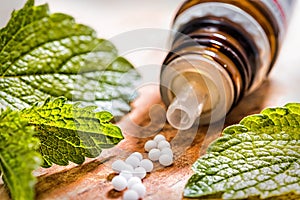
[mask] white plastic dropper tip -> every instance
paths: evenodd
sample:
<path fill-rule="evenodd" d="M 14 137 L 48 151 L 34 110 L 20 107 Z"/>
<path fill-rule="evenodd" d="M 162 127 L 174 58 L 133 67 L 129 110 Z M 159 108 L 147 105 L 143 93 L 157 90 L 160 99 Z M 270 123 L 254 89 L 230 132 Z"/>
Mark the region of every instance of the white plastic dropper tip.
<path fill-rule="evenodd" d="M 172 126 L 177 129 L 182 130 L 186 130 L 192 127 L 195 122 L 199 117 L 202 111 L 204 102 L 195 102 L 195 98 L 193 103 L 188 101 L 183 104 L 185 102 L 180 102 L 180 100 L 176 98 L 174 100 L 168 108 L 166 115 L 167 119 L 171 126 Z"/>
<path fill-rule="evenodd" d="M 182 106 L 178 105 L 180 106 L 171 105 L 168 109 L 166 114 L 168 121 L 171 125 L 172 126 L 177 129 L 184 130 L 188 129 L 193 125 L 194 121 L 193 117 L 191 115 L 190 117 L 188 113 Z"/>

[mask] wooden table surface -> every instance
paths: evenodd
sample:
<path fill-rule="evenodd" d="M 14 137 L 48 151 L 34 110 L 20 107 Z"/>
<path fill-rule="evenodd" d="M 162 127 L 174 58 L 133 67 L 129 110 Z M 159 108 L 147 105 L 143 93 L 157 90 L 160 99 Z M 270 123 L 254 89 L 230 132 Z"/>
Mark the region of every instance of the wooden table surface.
<path fill-rule="evenodd" d="M 33 173 L 39 178 L 36 187 L 37 199 L 86 199 L 121 199 L 121 193 L 113 190 L 110 181 L 114 174 L 111 168 L 111 163 L 116 159 L 124 158 L 134 151 L 144 153 L 143 146 L 146 140 L 158 133 L 164 134 L 171 143 L 175 153 L 175 162 L 171 167 L 162 168 L 156 162 L 154 172 L 148 174 L 143 181 L 148 190 L 145 199 L 161 200 L 166 199 L 173 200 L 182 199 L 182 192 L 185 184 L 192 173 L 191 166 L 199 156 L 203 154 L 210 143 L 219 136 L 223 128 L 228 125 L 239 122 L 240 119 L 247 115 L 260 112 L 264 107 L 281 106 L 289 102 L 300 102 L 300 94 L 299 90 L 300 76 L 299 72 L 300 66 L 300 54 L 299 50 L 300 44 L 300 3 L 297 3 L 287 36 L 280 55 L 268 80 L 256 91 L 244 98 L 236 108 L 227 116 L 226 121 L 211 126 L 195 127 L 187 131 L 179 131 L 169 126 L 165 121 L 165 112 L 159 96 L 158 83 L 160 64 L 166 53 L 164 49 L 148 48 L 122 50 L 121 54 L 130 60 L 141 72 L 144 76 L 143 82 L 138 89 L 141 95 L 133 104 L 133 110 L 118 123 L 126 138 L 112 149 L 106 150 L 96 159 L 88 159 L 84 164 L 79 166 L 72 164 L 66 167 L 54 166 L 48 169 L 39 169 Z M 77 21 L 91 26 L 97 30 L 99 36 L 116 41 L 127 32 L 142 28 L 163 29 L 168 29 L 172 18 L 181 0 L 153 0 L 149 1 L 143 0 L 132 0 L 128 1 L 116 0 L 112 1 L 104 0 L 63 0 L 48 0 L 51 10 L 68 13 L 74 16 Z M 9 198 L 0 182 L 0 200 Z M 125 44 L 115 44 L 122 49 Z M 44 2 L 40 0 L 36 3 Z"/>

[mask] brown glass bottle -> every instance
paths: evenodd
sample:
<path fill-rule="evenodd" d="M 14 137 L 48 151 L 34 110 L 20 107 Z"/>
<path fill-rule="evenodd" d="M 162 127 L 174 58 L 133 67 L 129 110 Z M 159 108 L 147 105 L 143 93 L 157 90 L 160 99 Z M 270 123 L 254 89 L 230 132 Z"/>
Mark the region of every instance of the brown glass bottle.
<path fill-rule="evenodd" d="M 171 125 L 179 129 L 188 129 L 200 116 L 200 123 L 214 122 L 222 119 L 243 96 L 258 87 L 267 76 L 273 66 L 279 51 L 293 5 L 296 0 L 245 0 L 241 1 L 233 0 L 187 0 L 179 9 L 173 22 L 173 32 L 171 38 L 171 50 L 164 61 L 161 72 L 161 93 L 163 101 L 168 107 L 167 118 Z"/>

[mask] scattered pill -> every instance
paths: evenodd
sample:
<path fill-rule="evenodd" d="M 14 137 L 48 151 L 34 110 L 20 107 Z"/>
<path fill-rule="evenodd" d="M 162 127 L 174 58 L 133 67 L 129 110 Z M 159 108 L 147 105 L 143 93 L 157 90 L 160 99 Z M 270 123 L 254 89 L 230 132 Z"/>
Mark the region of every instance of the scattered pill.
<path fill-rule="evenodd" d="M 138 177 L 132 177 L 128 180 L 127 187 L 128 189 L 132 189 L 130 188 L 135 184 L 139 183 L 142 184 L 141 179 Z"/>
<path fill-rule="evenodd" d="M 160 150 L 155 148 L 156 149 L 151 149 L 148 154 L 149 159 L 153 161 L 157 161 L 158 160 L 161 153 Z"/>
<path fill-rule="evenodd" d="M 123 169 L 124 171 L 125 167 L 126 163 L 122 160 L 117 160 L 112 163 L 112 168 L 115 172 L 120 173 Z"/>
<path fill-rule="evenodd" d="M 158 149 L 162 150 L 164 148 L 170 148 L 171 147 L 169 142 L 164 140 L 162 141 L 160 141 L 157 146 Z"/>
<path fill-rule="evenodd" d="M 135 168 L 139 165 L 140 161 L 138 157 L 134 156 L 128 156 L 130 157 L 126 158 L 125 163 L 130 165 L 134 168 Z"/>
<path fill-rule="evenodd" d="M 171 148 L 163 148 L 161 151 L 161 155 L 166 154 L 167 154 L 173 157 L 173 152 Z"/>
<path fill-rule="evenodd" d="M 127 181 L 123 176 L 117 175 L 119 176 L 115 176 L 112 180 L 112 184 L 115 190 L 120 191 L 124 190 L 127 186 Z"/>
<path fill-rule="evenodd" d="M 164 166 L 169 166 L 173 163 L 173 159 L 172 156 L 171 156 L 167 154 L 164 154 L 160 156 L 159 159 L 159 163 Z"/>
<path fill-rule="evenodd" d="M 157 147 L 157 143 L 153 140 L 149 140 L 145 143 L 144 147 L 146 152 L 148 152 L 152 149 L 156 148 Z"/>
<path fill-rule="evenodd" d="M 162 141 L 166 140 L 165 136 L 164 136 L 161 134 L 157 134 L 154 138 L 153 140 L 158 143 L 161 141 Z"/>
<path fill-rule="evenodd" d="M 146 192 L 146 188 L 143 184 L 139 183 L 137 183 L 133 185 L 131 189 L 137 192 L 139 198 L 143 198 L 145 196 Z"/>
<path fill-rule="evenodd" d="M 134 171 L 133 175 L 140 178 L 141 179 L 143 179 L 146 175 L 146 170 L 142 167 L 138 167 L 134 169 Z"/>
<path fill-rule="evenodd" d="M 125 191 L 123 196 L 123 200 L 138 200 L 139 198 L 139 196 L 137 192 L 133 190 L 130 189 L 130 190 Z"/>
<path fill-rule="evenodd" d="M 129 156 L 134 156 L 138 158 L 140 160 L 144 159 L 143 158 L 143 155 L 139 152 L 135 152 L 133 153 Z"/>
<path fill-rule="evenodd" d="M 129 180 L 132 176 L 133 178 L 133 173 L 129 171 L 125 170 L 122 170 L 119 175 L 123 177 L 127 180 Z"/>
<path fill-rule="evenodd" d="M 147 172 L 151 172 L 152 171 L 154 166 L 153 165 L 152 161 L 148 159 L 144 159 L 140 161 L 140 165 L 139 166 L 144 168 L 146 171 Z"/>

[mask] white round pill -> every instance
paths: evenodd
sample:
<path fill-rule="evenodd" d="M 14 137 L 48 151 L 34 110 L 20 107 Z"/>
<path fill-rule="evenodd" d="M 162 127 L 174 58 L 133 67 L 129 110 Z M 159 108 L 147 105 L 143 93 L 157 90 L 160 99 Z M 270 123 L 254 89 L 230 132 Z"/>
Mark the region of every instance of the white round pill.
<path fill-rule="evenodd" d="M 138 184 L 134 184 L 131 189 L 137 192 L 139 197 L 139 198 L 143 198 L 145 196 L 146 192 L 146 187 L 141 183 L 136 183 Z"/>
<path fill-rule="evenodd" d="M 164 166 L 170 166 L 173 162 L 173 157 L 167 154 L 164 154 L 160 156 L 159 159 L 159 163 Z"/>
<path fill-rule="evenodd" d="M 140 183 L 141 184 L 142 183 L 140 178 L 138 177 L 132 177 L 128 180 L 127 187 L 128 189 L 132 189 L 130 188 L 135 184 Z"/>
<path fill-rule="evenodd" d="M 130 165 L 124 162 L 125 163 L 124 166 L 123 170 L 127 170 L 128 171 L 133 172 L 134 170 L 133 166 Z"/>
<path fill-rule="evenodd" d="M 132 174 L 136 177 L 140 177 L 138 178 L 143 179 L 146 175 L 146 170 L 142 167 L 138 167 L 134 169 L 134 173 Z"/>
<path fill-rule="evenodd" d="M 165 136 L 164 136 L 161 134 L 157 134 L 154 138 L 153 140 L 158 143 L 161 141 L 166 140 Z"/>
<path fill-rule="evenodd" d="M 157 143 L 153 140 L 149 140 L 145 143 L 144 148 L 146 152 L 148 152 L 152 149 L 157 148 Z"/>
<path fill-rule="evenodd" d="M 143 155 L 139 152 L 135 152 L 133 153 L 129 156 L 134 156 L 138 158 L 140 160 L 144 159 L 143 158 Z"/>
<path fill-rule="evenodd" d="M 142 161 L 141 159 L 139 166 L 144 168 L 146 171 L 147 172 L 151 172 L 152 171 L 154 166 L 153 165 L 152 161 L 148 159 L 143 159 Z"/>
<path fill-rule="evenodd" d="M 120 191 L 124 190 L 127 186 L 127 181 L 123 176 L 117 175 L 119 176 L 115 176 L 112 180 L 112 184 L 115 190 Z"/>
<path fill-rule="evenodd" d="M 163 148 L 161 151 L 161 155 L 166 154 L 167 154 L 173 157 L 173 153 L 172 149 L 167 147 L 168 148 Z"/>
<path fill-rule="evenodd" d="M 127 180 L 129 180 L 132 176 L 133 178 L 133 172 L 131 172 L 127 170 L 122 170 L 119 175 L 123 177 Z"/>
<path fill-rule="evenodd" d="M 170 148 L 170 143 L 168 141 L 162 140 L 164 141 L 160 141 L 157 146 L 158 149 L 162 150 L 164 148 Z"/>
<path fill-rule="evenodd" d="M 151 149 L 148 154 L 149 159 L 153 161 L 157 161 L 158 160 L 161 153 L 160 150 L 155 148 L 156 149 Z"/>
<path fill-rule="evenodd" d="M 126 191 L 125 191 L 123 196 L 123 200 L 138 200 L 139 198 L 139 196 L 137 192 L 133 190 L 128 190 Z"/>
<path fill-rule="evenodd" d="M 126 158 L 125 163 L 130 165 L 134 168 L 135 168 L 139 165 L 140 161 L 138 157 L 134 156 L 128 156 L 130 157 Z"/>
<path fill-rule="evenodd" d="M 112 168 L 115 172 L 120 173 L 124 168 L 125 170 L 125 167 L 126 163 L 122 160 L 117 160 L 112 163 Z"/>

